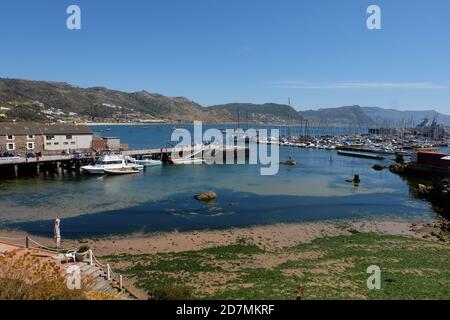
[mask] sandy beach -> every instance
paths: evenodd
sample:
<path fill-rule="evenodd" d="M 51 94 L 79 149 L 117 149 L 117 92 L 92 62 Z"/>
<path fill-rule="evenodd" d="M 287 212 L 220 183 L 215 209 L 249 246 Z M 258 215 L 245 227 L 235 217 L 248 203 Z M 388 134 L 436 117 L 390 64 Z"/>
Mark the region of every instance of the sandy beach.
<path fill-rule="evenodd" d="M 408 221 L 396 220 L 377 220 L 347 221 L 338 220 L 332 221 L 280 224 L 257 226 L 242 228 L 233 228 L 222 230 L 208 230 L 180 232 L 176 231 L 160 233 L 141 234 L 141 233 L 86 240 L 88 245 L 99 256 L 124 253 L 133 254 L 147 254 L 192 251 L 233 244 L 239 241 L 244 240 L 266 250 L 274 250 L 299 244 L 311 242 L 315 239 L 329 236 L 348 235 L 356 232 L 392 235 L 399 235 L 422 238 L 423 234 L 424 224 L 415 225 Z M 0 230 L 0 241 L 20 244 L 24 242 L 23 238 L 27 236 L 25 232 L 10 230 Z M 34 240 L 46 246 L 53 246 L 53 239 L 29 235 Z M 79 241 L 65 240 L 63 235 L 62 245 L 65 249 L 79 246 Z"/>

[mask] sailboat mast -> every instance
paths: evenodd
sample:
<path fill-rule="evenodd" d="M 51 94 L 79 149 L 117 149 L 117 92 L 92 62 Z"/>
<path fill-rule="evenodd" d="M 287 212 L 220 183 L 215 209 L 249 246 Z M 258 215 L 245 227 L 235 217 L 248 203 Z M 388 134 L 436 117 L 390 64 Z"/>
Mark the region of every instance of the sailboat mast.
<path fill-rule="evenodd" d="M 249 122 L 248 113 L 248 109 L 246 112 L 246 117 L 247 131 L 249 128 Z"/>
<path fill-rule="evenodd" d="M 238 124 L 238 128 L 240 128 L 240 110 L 238 105 L 237 110 L 237 116 Z"/>

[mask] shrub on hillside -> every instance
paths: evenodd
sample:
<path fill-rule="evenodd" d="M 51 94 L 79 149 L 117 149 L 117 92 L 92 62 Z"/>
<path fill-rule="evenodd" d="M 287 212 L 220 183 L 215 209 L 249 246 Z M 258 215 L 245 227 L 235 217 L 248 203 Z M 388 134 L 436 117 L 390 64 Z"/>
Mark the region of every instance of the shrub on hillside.
<path fill-rule="evenodd" d="M 58 265 L 54 262 L 38 258 L 32 255 L 28 252 L 24 253 L 13 251 L 0 256 L 0 264 L 2 267 L 0 270 L 0 300 L 73 300 L 86 299 L 82 290 L 71 290 L 67 288 L 66 281 Z"/>

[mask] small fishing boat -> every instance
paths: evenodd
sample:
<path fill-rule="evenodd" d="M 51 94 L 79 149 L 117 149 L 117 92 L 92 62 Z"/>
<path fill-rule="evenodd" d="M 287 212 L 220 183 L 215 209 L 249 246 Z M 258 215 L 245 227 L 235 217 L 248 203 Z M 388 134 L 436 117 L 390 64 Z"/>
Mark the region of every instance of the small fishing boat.
<path fill-rule="evenodd" d="M 204 163 L 204 160 L 200 158 L 190 157 L 186 157 L 188 158 L 173 158 L 171 159 L 172 163 L 176 165 L 189 164 L 200 164 Z"/>
<path fill-rule="evenodd" d="M 193 151 L 187 156 L 172 157 L 168 160 L 170 160 L 172 164 L 178 165 L 187 164 L 200 164 L 204 163 L 204 159 L 202 158 L 203 150 L 204 152 L 203 147 L 202 149 Z"/>
<path fill-rule="evenodd" d="M 295 160 L 289 159 L 290 160 L 281 161 L 280 164 L 284 165 L 293 166 L 297 164 Z"/>
<path fill-rule="evenodd" d="M 143 156 L 142 159 L 135 159 L 133 158 L 129 159 L 130 162 L 135 164 L 144 166 L 145 167 L 159 166 L 162 165 L 162 160 L 152 159 L 151 156 Z"/>
<path fill-rule="evenodd" d="M 123 168 L 108 169 L 104 169 L 104 172 L 109 175 L 118 175 L 133 174 L 138 173 L 143 171 L 135 167 L 121 167 Z"/>

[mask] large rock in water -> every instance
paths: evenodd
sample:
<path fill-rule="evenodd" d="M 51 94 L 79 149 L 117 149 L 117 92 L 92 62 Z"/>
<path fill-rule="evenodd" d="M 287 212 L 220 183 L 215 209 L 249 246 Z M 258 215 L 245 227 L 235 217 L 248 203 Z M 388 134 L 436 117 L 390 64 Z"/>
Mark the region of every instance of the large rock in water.
<path fill-rule="evenodd" d="M 377 171 L 381 171 L 385 168 L 384 166 L 379 164 L 375 164 L 372 168 Z"/>
<path fill-rule="evenodd" d="M 195 199 L 199 201 L 209 201 L 213 200 L 217 198 L 217 194 L 214 192 L 205 192 L 195 196 Z"/>
<path fill-rule="evenodd" d="M 397 174 L 401 174 L 405 172 L 405 171 L 408 167 L 408 165 L 407 163 L 399 164 L 401 163 L 397 163 L 395 164 L 391 164 L 393 165 L 389 166 L 389 170 L 393 173 Z"/>
<path fill-rule="evenodd" d="M 418 194 L 422 195 L 426 195 L 430 194 L 433 190 L 433 186 L 429 185 L 418 184 L 417 189 Z"/>

